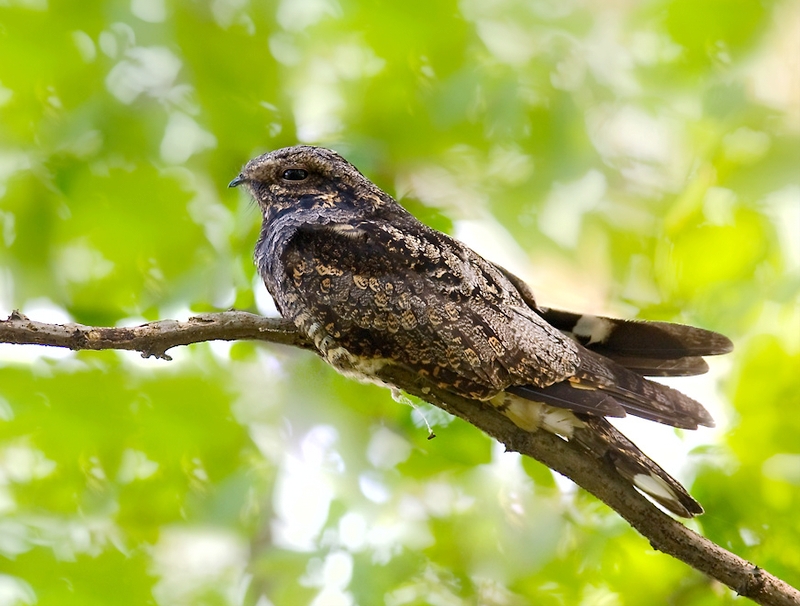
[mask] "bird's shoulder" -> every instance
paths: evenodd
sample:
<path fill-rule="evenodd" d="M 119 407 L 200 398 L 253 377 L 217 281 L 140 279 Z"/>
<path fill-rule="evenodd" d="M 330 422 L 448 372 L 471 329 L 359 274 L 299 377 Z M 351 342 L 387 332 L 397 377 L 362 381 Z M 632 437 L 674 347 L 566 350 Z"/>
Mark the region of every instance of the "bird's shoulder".
<path fill-rule="evenodd" d="M 504 270 L 486 260 L 460 241 L 426 226 L 409 215 L 393 214 L 387 217 L 354 218 L 347 220 L 324 220 L 299 226 L 285 245 L 281 257 L 284 266 L 296 274 L 324 273 L 347 280 L 352 278 L 393 282 L 401 291 L 406 288 L 446 297 L 460 306 L 478 302 L 497 305 L 527 307 L 526 299 Z"/>

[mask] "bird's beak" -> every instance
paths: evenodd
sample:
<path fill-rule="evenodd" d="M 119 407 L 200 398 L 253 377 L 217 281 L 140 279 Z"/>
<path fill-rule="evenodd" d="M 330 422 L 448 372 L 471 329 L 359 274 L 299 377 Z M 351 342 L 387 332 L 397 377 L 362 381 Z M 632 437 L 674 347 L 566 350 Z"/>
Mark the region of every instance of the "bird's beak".
<path fill-rule="evenodd" d="M 246 179 L 240 174 L 229 183 L 228 186 L 229 188 L 233 188 L 243 183 Z"/>

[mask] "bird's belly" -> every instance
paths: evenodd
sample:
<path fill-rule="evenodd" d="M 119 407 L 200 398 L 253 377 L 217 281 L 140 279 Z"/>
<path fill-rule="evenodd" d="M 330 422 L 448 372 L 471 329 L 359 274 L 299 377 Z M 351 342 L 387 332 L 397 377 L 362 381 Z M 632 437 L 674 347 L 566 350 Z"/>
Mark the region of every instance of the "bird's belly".
<path fill-rule="evenodd" d="M 345 376 L 363 382 L 368 382 L 386 385 L 385 381 L 378 378 L 377 373 L 389 362 L 385 358 L 360 356 L 351 352 L 326 331 L 320 322 L 312 322 L 306 332 L 320 354 L 332 367 Z"/>
<path fill-rule="evenodd" d="M 326 361 L 340 373 L 350 378 L 363 382 L 375 383 L 384 386 L 388 384 L 378 377 L 378 372 L 387 364 L 388 360 L 381 358 L 370 358 L 360 357 L 351 353 L 344 347 L 339 346 L 330 348 L 322 354 Z"/>

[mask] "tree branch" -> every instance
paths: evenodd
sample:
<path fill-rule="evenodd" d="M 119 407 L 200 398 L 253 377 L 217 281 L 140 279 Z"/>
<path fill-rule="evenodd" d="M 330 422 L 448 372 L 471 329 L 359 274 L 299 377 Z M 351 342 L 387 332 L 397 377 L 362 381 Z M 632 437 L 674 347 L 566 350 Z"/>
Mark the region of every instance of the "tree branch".
<path fill-rule="evenodd" d="M 73 350 L 95 350 L 116 349 L 138 351 L 144 356 L 171 360 L 166 351 L 176 346 L 215 340 L 260 340 L 313 350 L 313 346 L 295 330 L 294 323 L 281 319 L 267 318 L 246 312 L 236 311 L 202 314 L 192 317 L 187 321 L 163 320 L 134 327 L 115 328 L 95 327 L 72 323 L 63 325 L 38 322 L 31 320 L 15 310 L 8 319 L 0 322 L 0 342 L 19 344 L 34 344 L 67 348 Z"/>
<path fill-rule="evenodd" d="M 567 477 L 615 510 L 649 541 L 654 548 L 681 560 L 697 570 L 723 583 L 741 595 L 767 606 L 800 606 L 800 592 L 783 581 L 699 535 L 662 512 L 630 486 L 604 461 L 587 457 L 584 451 L 548 432 L 527 433 L 521 430 L 494 409 L 479 402 L 458 397 L 435 387 L 411 371 L 397 367 L 384 367 L 380 378 L 469 422 L 504 444 L 506 448 L 534 458 Z M 281 319 L 271 319 L 244 312 L 230 311 L 197 315 L 184 322 L 165 320 L 130 328 L 101 328 L 75 324 L 57 325 L 33 321 L 17 312 L 0 322 L 0 342 L 64 347 L 74 350 L 122 349 L 140 351 L 144 357 L 153 356 L 170 359 L 166 353 L 171 347 L 212 340 L 260 340 L 313 350 L 312 345 L 296 331 L 292 323 Z"/>

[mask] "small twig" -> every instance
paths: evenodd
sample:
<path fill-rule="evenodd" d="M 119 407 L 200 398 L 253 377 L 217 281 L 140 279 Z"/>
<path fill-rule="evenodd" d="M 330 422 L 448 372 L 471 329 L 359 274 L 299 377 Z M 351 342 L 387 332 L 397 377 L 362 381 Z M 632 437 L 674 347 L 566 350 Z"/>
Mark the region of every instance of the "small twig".
<path fill-rule="evenodd" d="M 436 388 L 414 373 L 404 368 L 387 366 L 381 372 L 381 378 L 405 391 L 464 419 L 504 444 L 506 448 L 534 458 L 571 479 L 617 512 L 648 540 L 654 548 L 678 559 L 758 603 L 768 606 L 800 606 L 800 592 L 783 581 L 699 535 L 663 513 L 637 492 L 604 462 L 587 456 L 571 444 L 547 432 L 530 433 L 522 431 L 497 411 L 477 401 L 465 399 Z M 0 342 L 64 347 L 75 350 L 122 349 L 140 351 L 144 355 L 170 359 L 166 353 L 171 347 L 212 340 L 231 340 L 254 339 L 313 350 L 310 343 L 296 331 L 292 323 L 279 319 L 271 319 L 244 312 L 230 311 L 197 315 L 184 322 L 165 320 L 130 328 L 102 328 L 73 324 L 58 325 L 36 322 L 17 312 L 0 323 Z"/>

